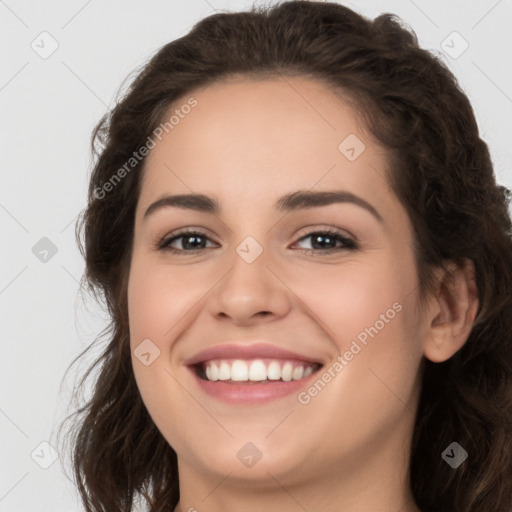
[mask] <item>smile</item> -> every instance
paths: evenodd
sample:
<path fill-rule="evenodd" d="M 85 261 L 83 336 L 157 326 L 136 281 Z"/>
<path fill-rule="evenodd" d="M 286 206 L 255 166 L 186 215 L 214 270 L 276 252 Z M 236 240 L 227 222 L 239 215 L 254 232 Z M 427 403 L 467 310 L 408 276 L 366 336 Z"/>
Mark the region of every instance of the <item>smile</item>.
<path fill-rule="evenodd" d="M 258 342 L 252 344 L 242 343 L 225 343 L 205 349 L 182 362 L 190 372 L 200 392 L 221 402 L 240 406 L 266 403 L 283 397 L 296 395 L 308 385 L 325 363 L 310 355 L 296 352 L 274 344 Z"/>
<path fill-rule="evenodd" d="M 220 360 L 218 359 L 205 362 L 198 368 L 198 376 L 212 382 L 221 381 L 236 383 L 247 382 L 278 381 L 287 382 L 300 380 L 307 377 L 320 367 L 318 364 L 309 364 L 302 361 L 277 360 L 265 359 L 243 360 L 239 359 L 231 360 Z"/>

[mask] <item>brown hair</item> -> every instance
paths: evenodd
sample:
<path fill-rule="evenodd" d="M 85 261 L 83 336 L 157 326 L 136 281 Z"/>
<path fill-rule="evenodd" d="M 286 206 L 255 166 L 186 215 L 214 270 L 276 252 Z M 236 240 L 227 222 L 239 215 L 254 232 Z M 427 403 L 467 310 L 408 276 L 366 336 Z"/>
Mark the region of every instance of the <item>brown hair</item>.
<path fill-rule="evenodd" d="M 252 7 L 252 12 L 218 13 L 199 21 L 188 34 L 166 45 L 144 66 L 115 108 L 100 121 L 93 134 L 92 145 L 95 162 L 90 181 L 87 206 L 77 226 L 77 239 L 86 263 L 84 278 L 89 290 L 103 298 L 113 323 L 103 332 L 109 344 L 81 379 L 78 391 L 96 366 L 99 370 L 90 399 L 70 417 L 75 419 L 71 438 L 73 471 L 86 511 L 131 511 L 135 500 L 144 496 L 153 512 L 172 511 L 179 499 L 177 455 L 161 434 L 147 412 L 135 382 L 130 356 L 126 285 L 130 266 L 135 211 L 145 159 L 141 161 L 102 198 L 97 192 L 124 165 L 162 121 L 171 104 L 198 88 L 236 75 L 258 78 L 295 75 L 318 78 L 356 107 L 370 133 L 390 152 L 391 186 L 406 209 L 414 226 L 416 255 L 422 299 L 433 290 L 432 269 L 449 259 L 462 264 L 466 258 L 474 262 L 480 307 L 471 333 L 464 347 L 443 364 L 425 360 L 421 394 L 413 436 L 410 464 L 410 484 L 417 506 L 424 511 L 475 512 L 504 512 L 512 509 L 512 227 L 508 209 L 509 191 L 496 183 L 488 147 L 480 137 L 472 106 L 451 72 L 436 55 L 418 47 L 417 36 L 392 14 L 382 14 L 372 21 L 339 4 L 291 1 L 272 6 Z M 453 470 L 440 455 L 455 440 L 470 454 L 468 460 Z"/>

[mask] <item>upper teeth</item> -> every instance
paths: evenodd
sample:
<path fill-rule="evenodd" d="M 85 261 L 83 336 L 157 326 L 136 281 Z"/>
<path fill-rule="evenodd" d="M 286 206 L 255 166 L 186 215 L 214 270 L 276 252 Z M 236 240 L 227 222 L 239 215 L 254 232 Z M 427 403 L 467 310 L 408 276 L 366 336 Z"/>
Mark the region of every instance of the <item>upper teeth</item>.
<path fill-rule="evenodd" d="M 261 360 L 244 361 L 244 360 L 219 360 L 215 361 L 209 361 L 205 363 L 204 367 L 207 379 L 211 381 L 223 380 L 242 381 L 250 381 L 277 380 L 281 379 L 285 381 L 298 380 L 308 376 L 314 371 L 316 365 L 312 364 L 287 361 L 283 363 L 276 360 L 265 361 Z"/>

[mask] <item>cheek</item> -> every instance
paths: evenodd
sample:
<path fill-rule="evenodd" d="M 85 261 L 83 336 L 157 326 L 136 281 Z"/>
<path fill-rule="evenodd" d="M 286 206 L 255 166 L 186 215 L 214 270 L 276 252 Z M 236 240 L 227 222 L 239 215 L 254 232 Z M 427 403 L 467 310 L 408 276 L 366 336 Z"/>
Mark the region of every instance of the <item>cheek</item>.
<path fill-rule="evenodd" d="M 156 344 L 160 345 L 173 325 L 186 312 L 186 305 L 190 302 L 189 298 L 191 287 L 187 285 L 176 271 L 162 265 L 160 266 L 141 258 L 133 260 L 128 285 L 128 310 L 130 330 L 130 335 L 132 346 L 146 338 L 154 339 Z"/>
<path fill-rule="evenodd" d="M 339 354 L 346 354 L 352 368 L 351 373 L 356 369 L 360 377 L 362 372 L 368 373 L 369 368 L 382 369 L 391 384 L 396 384 L 399 388 L 409 385 L 414 379 L 417 364 L 421 357 L 421 344 L 416 320 L 417 298 L 417 280 L 415 264 L 411 254 L 398 259 L 391 255 L 387 258 L 383 255 L 374 259 L 375 266 L 350 265 L 323 276 L 319 275 L 307 285 L 311 291 L 311 282 L 315 283 L 315 294 L 303 292 L 309 297 L 308 305 L 321 319 L 325 329 L 335 344 Z M 352 361 L 358 360 L 358 364 L 352 365 Z"/>
<path fill-rule="evenodd" d="M 352 360 L 346 368 L 345 376 L 349 388 L 356 390 L 356 395 L 368 404 L 367 412 L 369 422 L 375 411 L 380 409 L 383 422 L 386 415 L 399 414 L 403 409 L 403 405 L 415 392 L 422 351 L 418 328 L 415 322 L 417 303 L 417 284 L 416 269 L 412 258 L 396 259 L 391 257 L 375 272 L 370 272 L 357 276 L 357 280 L 350 282 L 352 291 L 344 297 L 347 312 L 341 316 L 335 329 L 343 336 L 337 336 L 339 351 Z"/>
<path fill-rule="evenodd" d="M 136 382 L 147 410 L 160 431 L 166 434 L 166 438 L 175 447 L 185 450 L 186 446 L 181 446 L 184 436 L 181 424 L 190 414 L 189 408 L 190 398 L 176 382 L 175 370 L 170 364 L 168 355 L 169 351 L 168 343 L 173 337 L 172 328 L 190 308 L 189 303 L 185 296 L 188 286 L 181 280 L 177 272 L 145 260 L 141 257 L 133 256 L 128 283 L 128 308 L 131 352 L 133 369 Z M 139 353 L 149 353 L 149 360 L 139 359 Z"/>
<path fill-rule="evenodd" d="M 388 317 L 394 318 L 396 310 L 401 308 L 394 303 L 402 304 L 414 298 L 415 274 L 412 263 L 402 260 L 398 262 L 383 255 L 373 259 L 372 263 L 350 262 L 331 269 L 321 268 L 316 271 L 309 271 L 307 277 L 295 282 L 297 294 L 304 298 L 307 304 L 324 322 L 325 326 L 334 339 L 342 339 L 352 338 L 365 328 L 380 320 L 380 315 L 388 313 Z"/>

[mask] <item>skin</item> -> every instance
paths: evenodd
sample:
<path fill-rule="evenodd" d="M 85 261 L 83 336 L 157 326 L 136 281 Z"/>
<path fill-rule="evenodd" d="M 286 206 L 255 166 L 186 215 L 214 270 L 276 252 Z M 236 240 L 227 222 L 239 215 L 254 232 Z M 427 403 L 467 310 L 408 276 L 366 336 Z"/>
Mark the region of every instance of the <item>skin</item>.
<path fill-rule="evenodd" d="M 129 318 L 133 367 L 139 389 L 152 419 L 178 455 L 181 501 L 175 511 L 221 512 L 261 510 L 343 512 L 417 512 L 408 484 L 408 459 L 424 356 L 437 362 L 450 358 L 467 341 L 478 305 L 471 264 L 460 268 L 453 265 L 451 278 L 438 268 L 439 286 L 424 312 L 419 310 L 418 277 L 412 249 L 413 231 L 407 213 L 387 184 L 387 154 L 358 123 L 350 109 L 320 82 L 308 78 L 282 77 L 260 81 L 243 78 L 198 89 L 174 106 L 183 104 L 191 95 L 199 104 L 151 150 L 147 160 L 136 213 L 133 252 L 128 283 Z M 403 307 L 308 404 L 300 404 L 295 394 L 263 405 L 229 405 L 204 395 L 182 361 L 207 348 L 232 341 L 249 344 L 260 340 L 316 357 L 330 366 L 349 349 L 353 340 L 397 302 Z M 372 204 L 382 217 L 382 223 L 361 207 L 349 202 L 279 213 L 273 206 L 280 196 L 300 190 L 325 191 L 344 189 Z M 194 192 L 214 197 L 222 207 L 218 215 L 166 206 L 144 219 L 146 208 L 165 194 L 186 194 Z M 353 252 L 337 241 L 329 244 L 342 249 L 327 255 L 308 234 L 331 228 L 359 243 Z M 196 253 L 190 236 L 173 241 L 172 247 L 183 250 L 182 255 L 155 248 L 160 238 L 185 227 L 206 233 Z M 254 262 L 248 264 L 235 250 L 248 235 L 254 238 L 264 251 Z M 352 162 L 337 147 L 351 133 L 365 143 L 365 150 Z M 161 354 L 147 367 L 133 353 L 143 339 L 151 339 Z M 261 451 L 261 459 L 250 469 L 241 463 L 236 453 L 249 441 Z M 441 454 L 445 447 L 431 447 Z"/>

